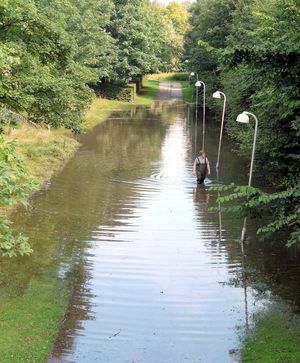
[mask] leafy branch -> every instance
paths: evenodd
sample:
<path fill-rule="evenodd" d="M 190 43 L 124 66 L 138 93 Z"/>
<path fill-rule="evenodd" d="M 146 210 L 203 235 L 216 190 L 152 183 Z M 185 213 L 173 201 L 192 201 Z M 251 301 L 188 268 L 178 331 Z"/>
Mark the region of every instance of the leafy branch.
<path fill-rule="evenodd" d="M 257 229 L 257 233 L 273 233 L 279 231 L 286 231 L 288 236 L 287 247 L 300 242 L 300 192 L 300 187 L 298 183 L 286 190 L 273 193 L 268 193 L 254 187 L 230 185 L 210 188 L 210 190 L 221 192 L 231 192 L 230 194 L 218 197 L 217 202 L 221 204 L 232 203 L 235 204 L 224 207 L 212 207 L 208 209 L 211 211 L 220 211 L 224 212 L 235 213 L 241 216 L 248 216 L 252 218 L 262 217 L 268 217 L 271 221 L 266 225 Z"/>

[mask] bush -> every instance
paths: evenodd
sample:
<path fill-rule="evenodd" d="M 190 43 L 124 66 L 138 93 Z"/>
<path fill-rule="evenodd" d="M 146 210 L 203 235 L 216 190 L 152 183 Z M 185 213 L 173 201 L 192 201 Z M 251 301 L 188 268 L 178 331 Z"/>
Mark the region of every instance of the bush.
<path fill-rule="evenodd" d="M 126 86 L 106 83 L 101 85 L 96 89 L 96 94 L 104 98 L 111 100 L 116 100 L 121 101 L 132 102 L 134 99 L 136 95 L 136 84 L 130 84 Z"/>

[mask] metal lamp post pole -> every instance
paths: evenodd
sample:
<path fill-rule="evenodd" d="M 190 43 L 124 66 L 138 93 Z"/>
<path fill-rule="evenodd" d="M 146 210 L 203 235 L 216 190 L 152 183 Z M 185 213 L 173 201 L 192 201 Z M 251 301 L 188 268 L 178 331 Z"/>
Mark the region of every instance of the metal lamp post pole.
<path fill-rule="evenodd" d="M 218 91 L 214 93 L 213 97 L 217 98 L 221 98 L 222 97 L 218 97 L 222 95 L 224 99 L 223 107 L 221 124 L 219 141 L 218 150 L 217 161 L 216 165 L 216 169 L 218 169 L 219 165 L 220 153 L 221 149 L 222 137 L 223 133 L 224 121 L 226 105 L 226 95 L 222 92 Z"/>
<path fill-rule="evenodd" d="M 249 176 L 248 185 L 250 187 L 252 182 L 252 178 L 254 161 L 256 142 L 258 126 L 258 121 L 256 116 L 252 113 L 244 111 L 244 112 L 237 117 L 237 121 L 240 122 L 245 123 L 249 123 L 249 116 L 253 117 L 255 121 L 255 126 L 253 143 L 252 150 L 251 160 Z M 246 230 L 246 224 L 247 218 L 244 218 L 244 220 L 241 237 L 242 247 L 242 251 L 244 254 L 244 249 L 243 242 L 245 238 Z"/>
<path fill-rule="evenodd" d="M 253 169 L 254 161 L 255 152 L 256 142 L 257 135 L 258 123 L 257 117 L 253 114 L 249 112 L 244 112 L 248 115 L 253 117 L 255 121 L 255 126 L 254 137 L 252 151 L 251 162 L 250 167 L 250 171 L 248 184 L 249 188 L 251 186 L 252 178 Z"/>
<path fill-rule="evenodd" d="M 198 123 L 198 92 L 200 84 L 200 83 L 198 80 L 195 84 L 196 90 L 196 101 L 195 108 L 196 106 L 195 115 L 195 151 L 197 148 L 197 139 Z M 197 77 L 198 79 L 198 74 Z"/>
<path fill-rule="evenodd" d="M 203 96 L 203 132 L 202 145 L 202 149 L 205 150 L 205 115 L 206 99 L 206 87 L 204 82 L 202 80 L 201 82 L 203 85 L 203 93 L 204 91 Z"/>

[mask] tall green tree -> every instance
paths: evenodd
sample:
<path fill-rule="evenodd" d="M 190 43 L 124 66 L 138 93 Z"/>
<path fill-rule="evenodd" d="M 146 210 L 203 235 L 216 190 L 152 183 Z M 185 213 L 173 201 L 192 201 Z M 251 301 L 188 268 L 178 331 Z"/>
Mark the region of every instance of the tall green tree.
<path fill-rule="evenodd" d="M 131 80 L 142 75 L 156 72 L 164 68 L 168 60 L 161 57 L 167 53 L 163 51 L 163 46 L 167 43 L 165 27 L 160 15 L 152 4 L 147 0 L 114 0 L 115 10 L 110 23 L 108 29 L 117 44 L 117 60 L 115 64 L 115 69 L 118 81 L 126 83 Z"/>
<path fill-rule="evenodd" d="M 300 38 L 298 30 L 300 11 L 298 0 L 247 0 L 236 2 L 223 0 L 199 1 L 192 6 L 192 31 L 186 36 L 186 47 L 192 67 L 201 75 L 212 75 L 210 82 L 219 84 L 227 95 L 229 111 L 227 119 L 227 130 L 238 145 L 240 153 L 249 159 L 253 141 L 253 123 L 246 127 L 238 126 L 235 120 L 237 115 L 245 109 L 255 113 L 259 121 L 259 128 L 255 158 L 255 175 L 263 176 L 260 181 L 267 185 L 272 184 L 275 189 L 275 193 L 267 193 L 255 188 L 229 187 L 234 193 L 229 197 L 222 198 L 222 202 L 239 200 L 239 205 L 233 210 L 252 215 L 268 217 L 269 224 L 261 228 L 260 232 L 272 232 L 283 230 L 287 233 L 289 244 L 300 242 L 299 220 L 300 216 L 299 198 L 300 180 L 299 167 L 300 121 L 299 115 L 300 103 L 298 98 L 299 82 Z"/>
<path fill-rule="evenodd" d="M 172 53 L 171 70 L 181 70 L 183 62 L 184 40 L 184 36 L 186 32 L 190 29 L 190 25 L 189 20 L 190 15 L 187 9 L 189 5 L 184 5 L 173 1 L 166 6 L 162 6 L 161 9 L 162 15 L 167 27 L 168 36 L 170 44 L 170 48 Z"/>
<path fill-rule="evenodd" d="M 226 38 L 230 32 L 233 12 L 236 7 L 236 2 L 229 0 L 199 0 L 190 6 L 191 18 L 191 30 L 186 33 L 185 38 L 185 55 L 189 60 L 189 69 L 201 75 L 202 80 L 206 81 L 210 85 L 219 85 L 219 71 L 220 63 L 218 50 L 226 48 Z"/>

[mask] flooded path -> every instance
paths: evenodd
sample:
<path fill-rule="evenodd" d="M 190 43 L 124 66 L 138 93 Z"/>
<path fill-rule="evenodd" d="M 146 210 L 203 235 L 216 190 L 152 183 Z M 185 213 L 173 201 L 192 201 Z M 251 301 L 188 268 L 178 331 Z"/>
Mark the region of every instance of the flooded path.
<path fill-rule="evenodd" d="M 206 207 L 215 205 L 217 195 L 207 187 L 216 183 L 215 166 L 219 124 L 212 119 L 208 122 L 206 145 L 213 173 L 204 186 L 197 186 L 191 171 L 196 150 L 193 124 L 186 119 L 186 107 L 180 103 L 157 102 L 151 109 L 139 108 L 116 113 L 81 139 L 83 146 L 61 173 L 54 178 L 47 191 L 42 191 L 33 201 L 33 210 L 16 214 L 15 225 L 30 235 L 36 253 L 28 260 L 24 273 L 26 280 L 49 278 L 49 274 L 59 280 L 70 280 L 74 291 L 55 343 L 49 362 L 104 363 L 229 363 L 236 359 L 230 350 L 239 348 L 239 340 L 253 313 L 278 298 L 300 305 L 300 292 L 298 287 L 299 263 L 283 248 L 261 243 L 254 234 L 255 224 L 249 225 L 249 244 L 246 248 L 247 259 L 242 259 L 239 240 L 243 222 L 231 216 L 209 213 Z M 230 143 L 225 139 L 220 170 L 220 181 L 243 183 L 247 180 L 245 169 L 238 158 L 232 154 Z M 174 98 L 180 97 L 175 91 Z M 281 282 L 276 280 L 280 274 Z"/>

